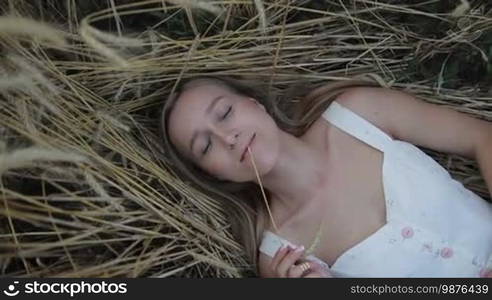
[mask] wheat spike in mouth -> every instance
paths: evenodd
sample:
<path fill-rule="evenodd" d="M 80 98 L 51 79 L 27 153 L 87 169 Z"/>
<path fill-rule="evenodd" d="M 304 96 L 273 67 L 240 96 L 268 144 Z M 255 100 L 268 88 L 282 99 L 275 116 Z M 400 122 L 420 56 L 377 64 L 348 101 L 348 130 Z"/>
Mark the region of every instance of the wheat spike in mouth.
<path fill-rule="evenodd" d="M 268 212 L 272 223 L 276 233 L 278 233 L 278 229 L 275 222 L 274 222 L 272 214 L 268 204 L 265 192 L 256 166 L 253 156 L 252 152 L 249 146 L 248 145 L 247 150 L 251 159 L 252 164 L 255 172 L 255 174 L 258 180 L 260 187 L 265 203 Z"/>

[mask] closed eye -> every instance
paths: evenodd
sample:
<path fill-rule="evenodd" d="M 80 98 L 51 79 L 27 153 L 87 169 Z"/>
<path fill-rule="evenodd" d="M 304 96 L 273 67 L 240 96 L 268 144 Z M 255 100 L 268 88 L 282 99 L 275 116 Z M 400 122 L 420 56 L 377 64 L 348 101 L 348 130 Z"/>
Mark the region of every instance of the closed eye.
<path fill-rule="evenodd" d="M 229 106 L 229 108 L 223 116 L 222 119 L 223 120 L 228 116 L 232 109 L 232 106 Z"/>
<path fill-rule="evenodd" d="M 206 146 L 202 152 L 202 155 L 204 155 L 208 152 L 208 148 L 209 149 L 211 145 L 211 140 L 209 136 L 208 142 Z"/>
<path fill-rule="evenodd" d="M 202 152 L 202 155 L 205 155 L 208 151 L 211 146 L 211 140 L 209 136 L 208 142 L 206 146 Z M 231 105 L 226 112 L 221 118 L 221 120 L 223 120 L 227 118 L 232 110 L 232 105 Z"/>

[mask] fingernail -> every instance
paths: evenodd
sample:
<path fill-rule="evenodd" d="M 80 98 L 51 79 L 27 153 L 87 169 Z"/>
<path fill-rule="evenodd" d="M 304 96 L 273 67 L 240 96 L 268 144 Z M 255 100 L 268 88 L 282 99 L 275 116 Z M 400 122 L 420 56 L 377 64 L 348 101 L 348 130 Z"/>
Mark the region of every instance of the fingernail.
<path fill-rule="evenodd" d="M 295 251 L 296 252 L 298 253 L 304 250 L 304 246 L 299 246 L 301 247 L 297 247 Z"/>

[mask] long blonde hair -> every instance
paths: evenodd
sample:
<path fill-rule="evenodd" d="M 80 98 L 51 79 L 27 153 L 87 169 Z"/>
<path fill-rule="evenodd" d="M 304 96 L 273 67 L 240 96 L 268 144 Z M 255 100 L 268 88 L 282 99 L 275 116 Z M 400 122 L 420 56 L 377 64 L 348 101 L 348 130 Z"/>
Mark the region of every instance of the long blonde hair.
<path fill-rule="evenodd" d="M 337 96 L 351 87 L 364 86 L 378 86 L 370 76 L 362 76 L 349 80 L 337 81 L 317 86 L 304 82 L 297 84 L 289 89 L 284 90 L 285 97 L 280 92 L 270 90 L 270 94 L 262 81 L 216 76 L 203 76 L 193 78 L 178 85 L 176 89 L 170 93 L 163 107 L 161 115 L 159 130 L 166 158 L 181 179 L 193 185 L 207 195 L 220 202 L 230 220 L 232 235 L 242 246 L 253 271 L 257 274 L 258 249 L 260 244 L 263 231 L 270 225 L 266 208 L 259 186 L 255 182 L 242 183 L 220 180 L 209 174 L 179 153 L 171 142 L 168 133 L 167 121 L 174 105 L 183 92 L 195 86 L 197 82 L 207 82 L 224 87 L 240 95 L 254 98 L 264 105 L 266 110 L 273 118 L 279 128 L 297 137 L 303 135 L 310 126 L 320 117 L 322 113 Z"/>

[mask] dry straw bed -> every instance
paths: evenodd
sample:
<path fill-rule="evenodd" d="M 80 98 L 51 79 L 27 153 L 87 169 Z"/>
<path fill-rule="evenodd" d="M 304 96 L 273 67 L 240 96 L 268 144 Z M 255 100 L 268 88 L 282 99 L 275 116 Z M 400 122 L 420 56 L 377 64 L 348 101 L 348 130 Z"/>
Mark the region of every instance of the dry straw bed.
<path fill-rule="evenodd" d="M 418 94 L 427 101 L 444 105 L 492 122 L 492 92 L 490 85 L 492 70 L 492 25 L 491 6 L 485 1 L 375 1 L 371 0 L 287 1 L 238 0 L 216 1 L 106 1 L 6 0 L 1 2 L 0 33 L 0 276 L 37 277 L 59 276 L 88 277 L 231 277 L 256 276 L 241 247 L 232 237 L 227 217 L 218 202 L 179 180 L 163 157 L 157 134 L 157 114 L 170 91 L 182 79 L 202 74 L 237 75 L 256 78 L 268 83 L 270 90 L 284 91 L 300 80 L 312 83 L 346 79 L 357 74 L 370 73 L 384 85 Z M 464 158 L 424 149 L 446 167 L 451 175 L 488 200 L 489 194 L 475 162 Z"/>

